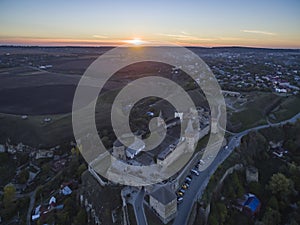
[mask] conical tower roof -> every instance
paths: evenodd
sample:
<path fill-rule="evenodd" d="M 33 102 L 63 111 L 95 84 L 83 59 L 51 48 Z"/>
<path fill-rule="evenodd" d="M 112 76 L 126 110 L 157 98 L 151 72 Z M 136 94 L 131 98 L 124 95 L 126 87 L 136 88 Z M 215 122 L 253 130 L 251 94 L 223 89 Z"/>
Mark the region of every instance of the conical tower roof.
<path fill-rule="evenodd" d="M 189 119 L 187 127 L 185 131 L 185 133 L 191 134 L 194 133 L 194 130 L 191 119 Z"/>
<path fill-rule="evenodd" d="M 159 114 L 159 118 L 163 118 L 162 111 L 160 110 Z"/>

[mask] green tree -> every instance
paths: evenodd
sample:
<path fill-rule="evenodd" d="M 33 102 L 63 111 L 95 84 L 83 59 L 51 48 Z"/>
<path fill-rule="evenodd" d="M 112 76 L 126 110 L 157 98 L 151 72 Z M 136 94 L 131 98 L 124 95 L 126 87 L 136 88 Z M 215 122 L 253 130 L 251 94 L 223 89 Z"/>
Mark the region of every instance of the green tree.
<path fill-rule="evenodd" d="M 27 169 L 25 169 L 21 171 L 18 176 L 18 182 L 21 184 L 25 184 L 27 181 L 29 177 L 29 173 Z"/>
<path fill-rule="evenodd" d="M 237 173 L 235 171 L 232 175 L 232 184 L 235 189 L 236 196 L 239 197 L 243 196 L 245 193 L 244 187 L 243 186 L 240 181 Z"/>
<path fill-rule="evenodd" d="M 68 216 L 72 216 L 71 217 L 75 216 L 76 210 L 76 205 L 77 205 L 75 200 L 74 200 L 72 196 L 68 198 L 63 202 L 64 206 L 64 211 L 67 212 Z"/>
<path fill-rule="evenodd" d="M 82 173 L 86 170 L 87 170 L 87 167 L 85 163 L 83 163 L 78 167 L 77 172 L 78 177 L 80 177 Z"/>
<path fill-rule="evenodd" d="M 219 225 L 217 218 L 213 215 L 210 215 L 209 218 L 209 225 Z"/>
<path fill-rule="evenodd" d="M 70 216 L 68 212 L 62 211 L 64 212 L 60 212 L 56 214 L 56 220 L 57 224 L 63 225 L 67 225 L 71 224 L 71 221 Z"/>
<path fill-rule="evenodd" d="M 279 204 L 277 198 L 274 196 L 272 196 L 268 202 L 268 207 L 269 207 L 275 210 L 279 210 Z"/>
<path fill-rule="evenodd" d="M 6 207 L 10 206 L 12 202 L 15 198 L 16 190 L 14 185 L 13 184 L 9 184 L 4 187 L 4 192 L 3 196 L 4 195 L 3 199 L 4 207 Z"/>
<path fill-rule="evenodd" d="M 74 225 L 80 225 L 87 224 L 87 216 L 86 212 L 82 209 L 80 209 L 78 213 L 74 219 Z"/>
<path fill-rule="evenodd" d="M 289 224 L 292 225 L 299 225 L 295 219 L 292 219 Z"/>
<path fill-rule="evenodd" d="M 268 186 L 272 193 L 275 194 L 276 194 L 283 198 L 287 196 L 292 193 L 293 188 L 293 184 L 291 180 L 287 178 L 284 174 L 280 173 L 276 173 L 278 174 L 273 174 L 273 175 L 270 180 Z"/>
<path fill-rule="evenodd" d="M 262 222 L 266 225 L 276 225 L 280 224 L 281 218 L 281 214 L 276 210 L 271 209 L 273 208 L 267 208 L 262 220 Z"/>
<path fill-rule="evenodd" d="M 46 174 L 48 174 L 50 172 L 51 168 L 49 164 L 47 163 L 45 164 L 43 164 L 42 168 L 42 172 Z"/>
<path fill-rule="evenodd" d="M 251 184 L 250 182 L 248 186 L 249 188 L 249 192 L 254 194 L 258 196 L 262 196 L 263 190 L 263 189 L 260 183 L 256 182 L 251 182 Z"/>
<path fill-rule="evenodd" d="M 296 152 L 298 148 L 298 147 L 295 141 L 291 139 L 290 139 L 286 141 L 284 145 L 285 148 L 292 152 Z"/>
<path fill-rule="evenodd" d="M 227 209 L 224 203 L 217 203 L 217 205 L 216 205 L 219 216 L 219 223 L 221 224 L 225 224 L 225 222 L 227 215 Z"/>

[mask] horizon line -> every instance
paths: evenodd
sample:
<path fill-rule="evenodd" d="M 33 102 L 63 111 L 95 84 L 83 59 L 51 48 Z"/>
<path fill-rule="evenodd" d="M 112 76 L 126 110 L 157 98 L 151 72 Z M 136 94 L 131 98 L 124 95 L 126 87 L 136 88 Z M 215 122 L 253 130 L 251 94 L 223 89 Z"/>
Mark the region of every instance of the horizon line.
<path fill-rule="evenodd" d="M 261 49 L 282 50 L 300 50 L 300 47 L 269 47 L 257 46 L 237 45 L 220 45 L 212 46 L 192 45 L 181 45 L 176 46 L 160 45 L 144 45 L 134 46 L 123 45 L 125 46 L 119 45 L 38 45 L 18 44 L 0 44 L 0 47 L 36 47 L 43 48 L 41 47 L 52 48 L 72 48 L 70 47 L 76 48 L 74 47 L 81 48 L 102 48 L 107 47 L 105 48 L 125 47 L 132 47 L 134 48 L 139 47 L 137 48 L 146 47 L 175 47 L 196 48 L 205 48 L 209 49 L 216 48 L 242 48 Z"/>

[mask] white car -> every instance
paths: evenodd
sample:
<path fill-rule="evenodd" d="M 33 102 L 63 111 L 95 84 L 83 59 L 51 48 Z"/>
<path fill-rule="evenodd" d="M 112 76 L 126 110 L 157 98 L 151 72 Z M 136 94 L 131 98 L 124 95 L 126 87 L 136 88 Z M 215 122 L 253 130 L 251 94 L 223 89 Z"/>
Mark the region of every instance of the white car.
<path fill-rule="evenodd" d="M 182 187 L 182 189 L 178 190 L 184 194 L 186 191 L 186 189 L 185 191 Z"/>
<path fill-rule="evenodd" d="M 193 169 L 192 168 L 191 173 L 197 176 L 199 176 L 200 175 L 198 171 Z"/>
<path fill-rule="evenodd" d="M 178 204 L 182 203 L 183 199 L 183 197 L 179 197 L 178 199 L 177 197 L 177 202 Z"/>

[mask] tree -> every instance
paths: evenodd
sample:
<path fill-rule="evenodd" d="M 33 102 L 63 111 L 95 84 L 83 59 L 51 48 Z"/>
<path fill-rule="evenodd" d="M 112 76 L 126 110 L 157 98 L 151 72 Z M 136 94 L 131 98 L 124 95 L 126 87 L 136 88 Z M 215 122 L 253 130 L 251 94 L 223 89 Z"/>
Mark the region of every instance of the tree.
<path fill-rule="evenodd" d="M 77 172 L 78 177 L 80 177 L 83 172 L 87 170 L 87 167 L 85 163 L 83 163 L 78 167 Z"/>
<path fill-rule="evenodd" d="M 1 209 L 1 215 L 5 220 L 9 220 L 10 219 L 15 215 L 16 215 L 17 206 L 17 202 L 15 200 L 16 190 L 13 184 L 8 184 L 4 187 L 3 198 L 3 205 L 4 207 L 2 211 Z"/>
<path fill-rule="evenodd" d="M 76 146 L 72 148 L 71 151 L 72 155 L 74 155 L 78 156 L 80 153 L 80 147 Z"/>
<path fill-rule="evenodd" d="M 232 185 L 231 184 L 227 184 L 226 188 L 227 187 L 224 191 L 224 195 L 228 197 L 230 199 L 235 199 L 236 197 L 235 191 Z"/>
<path fill-rule="evenodd" d="M 209 218 L 209 224 L 212 225 L 218 225 L 219 224 L 217 219 L 214 215 L 210 215 Z"/>
<path fill-rule="evenodd" d="M 227 216 L 227 209 L 224 203 L 217 203 L 217 209 L 219 216 L 219 220 L 220 224 L 224 224 Z"/>
<path fill-rule="evenodd" d="M 72 223 L 70 223 L 71 221 L 70 216 L 68 212 L 63 212 L 65 211 L 61 212 L 60 212 L 56 214 L 56 220 L 57 224 L 64 225 L 68 225 Z"/>
<path fill-rule="evenodd" d="M 290 224 L 291 225 L 298 225 L 297 221 L 295 219 L 291 219 Z"/>
<path fill-rule="evenodd" d="M 29 177 L 29 173 L 27 169 L 25 169 L 21 171 L 18 176 L 18 182 L 21 184 L 25 184 L 27 181 Z"/>
<path fill-rule="evenodd" d="M 74 225 L 78 225 L 87 224 L 87 216 L 86 212 L 82 209 L 80 209 L 78 213 L 74 219 Z"/>
<path fill-rule="evenodd" d="M 274 196 L 272 196 L 269 201 L 268 203 L 268 207 L 269 207 L 275 210 L 279 210 L 279 204 L 277 198 Z"/>
<path fill-rule="evenodd" d="M 273 208 L 267 208 L 262 220 L 262 222 L 266 225 L 275 225 L 280 224 L 281 218 L 281 214 L 276 210 L 271 209 Z"/>
<path fill-rule="evenodd" d="M 72 216 L 71 217 L 75 216 L 76 210 L 76 202 L 73 198 L 72 196 L 64 200 L 63 205 L 64 203 L 64 212 L 66 212 L 68 216 Z"/>
<path fill-rule="evenodd" d="M 251 182 L 251 184 L 250 182 L 248 186 L 249 188 L 249 192 L 250 192 L 258 196 L 262 196 L 263 191 L 262 188 L 261 184 L 257 182 Z"/>
<path fill-rule="evenodd" d="M 43 164 L 42 169 L 43 173 L 48 174 L 50 172 L 51 168 L 49 164 L 47 163 L 45 164 Z"/>
<path fill-rule="evenodd" d="M 12 202 L 15 198 L 16 190 L 13 184 L 9 184 L 4 187 L 4 195 L 3 199 L 4 207 L 8 207 Z"/>
<path fill-rule="evenodd" d="M 237 173 L 235 171 L 232 175 L 232 184 L 235 189 L 236 196 L 239 197 L 243 196 L 245 192 L 244 188 L 240 181 Z"/>
<path fill-rule="evenodd" d="M 284 149 L 285 148 L 294 153 L 296 153 L 296 152 L 298 148 L 298 147 L 295 141 L 291 139 L 290 139 L 286 141 L 284 145 Z"/>
<path fill-rule="evenodd" d="M 293 184 L 291 180 L 287 178 L 284 174 L 280 173 L 276 173 L 278 174 L 273 174 L 273 175 L 270 180 L 268 186 L 272 193 L 275 194 L 279 195 L 280 197 L 284 198 L 290 194 L 292 194 L 291 193 L 293 189 Z"/>

